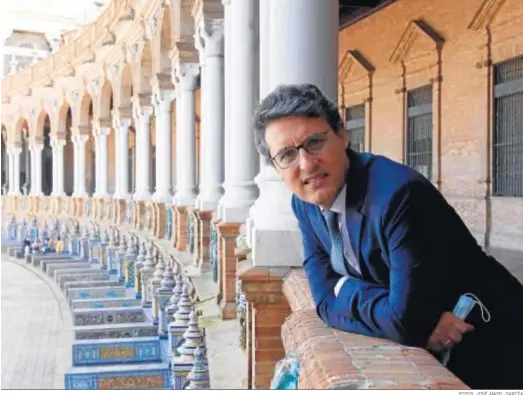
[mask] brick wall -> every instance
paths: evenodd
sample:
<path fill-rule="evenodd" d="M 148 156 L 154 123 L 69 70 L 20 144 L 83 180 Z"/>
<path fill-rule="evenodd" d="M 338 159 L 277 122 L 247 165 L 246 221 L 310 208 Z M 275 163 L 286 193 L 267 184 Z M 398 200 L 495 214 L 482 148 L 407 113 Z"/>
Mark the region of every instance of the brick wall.
<path fill-rule="evenodd" d="M 400 345 L 385 339 L 369 337 L 340 331 L 327 327 L 316 314 L 307 279 L 302 269 L 293 269 L 284 281 L 283 290 L 292 312 L 282 327 L 282 339 L 286 354 L 294 353 L 300 361 L 299 389 L 458 389 L 468 388 L 463 383 L 436 360 L 427 350 Z"/>
<path fill-rule="evenodd" d="M 339 99 L 342 108 L 364 103 L 366 111 L 365 120 L 365 149 L 401 161 L 405 159 L 406 124 L 405 107 L 406 91 L 422 86 L 431 84 L 433 89 L 433 181 L 459 213 L 481 244 L 486 244 L 501 259 L 510 254 L 513 269 L 523 265 L 523 199 L 490 197 L 492 113 L 492 64 L 523 55 L 523 8 L 520 0 L 435 0 L 431 1 L 399 0 L 341 30 L 339 35 L 340 61 L 339 78 L 340 82 Z"/>

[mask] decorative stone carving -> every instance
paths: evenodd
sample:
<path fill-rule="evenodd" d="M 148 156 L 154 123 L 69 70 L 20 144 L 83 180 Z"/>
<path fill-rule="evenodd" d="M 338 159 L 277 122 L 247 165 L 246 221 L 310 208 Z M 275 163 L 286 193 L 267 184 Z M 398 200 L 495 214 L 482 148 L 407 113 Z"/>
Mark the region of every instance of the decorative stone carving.
<path fill-rule="evenodd" d="M 75 104 L 78 103 L 80 97 L 80 93 L 79 90 L 74 90 L 69 93 L 69 98 L 71 102 L 71 104 Z"/>
<path fill-rule="evenodd" d="M 158 25 L 159 19 L 159 15 L 162 9 L 158 8 L 155 13 L 151 16 L 148 22 L 151 34 L 151 37 L 155 37 L 157 32 Z"/>

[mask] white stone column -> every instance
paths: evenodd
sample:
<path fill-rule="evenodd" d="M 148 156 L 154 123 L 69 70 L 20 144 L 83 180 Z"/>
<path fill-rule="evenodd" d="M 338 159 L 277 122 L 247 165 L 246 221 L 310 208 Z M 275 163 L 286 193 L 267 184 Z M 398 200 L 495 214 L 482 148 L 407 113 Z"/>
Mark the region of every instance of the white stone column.
<path fill-rule="evenodd" d="M 179 94 L 176 103 L 177 128 L 176 139 L 176 149 L 177 147 L 176 164 L 176 193 L 172 202 L 179 206 L 194 206 L 196 195 L 196 156 L 195 133 L 195 91 L 197 87 L 197 80 L 200 70 L 199 64 L 193 63 L 185 63 L 176 66 L 175 73 L 178 80 L 177 89 Z"/>
<path fill-rule="evenodd" d="M 338 1 L 296 0 L 267 0 L 260 3 L 269 9 L 261 9 L 260 31 L 261 44 L 267 48 L 261 48 L 260 63 L 262 67 L 267 60 L 264 56 L 269 47 L 270 53 L 268 76 L 262 74 L 266 79 L 261 91 L 271 91 L 280 84 L 311 83 L 315 84 L 332 100 L 337 100 L 338 36 Z M 291 193 L 271 166 L 265 165 L 256 179 L 261 194 L 249 213 L 254 227 L 251 242 L 254 265 L 271 266 L 298 266 L 302 264 L 303 255 L 300 235 L 296 220 L 290 207 Z"/>
<path fill-rule="evenodd" d="M 109 172 L 108 163 L 108 137 L 112 129 L 108 127 L 99 127 L 96 132 L 97 141 L 96 154 L 96 165 L 97 169 L 96 182 L 96 188 L 95 197 L 102 198 L 108 196 L 108 170 Z"/>
<path fill-rule="evenodd" d="M 152 101 L 154 105 L 156 117 L 156 190 L 153 196 L 153 200 L 164 203 L 171 202 L 172 199 L 170 182 L 171 178 L 171 168 L 170 164 L 171 156 L 171 104 L 175 97 L 175 90 L 159 90 L 152 95 Z"/>
<path fill-rule="evenodd" d="M 43 143 L 34 143 L 31 148 L 31 172 L 32 176 L 31 189 L 31 196 L 42 196 L 42 152 L 44 147 Z"/>
<path fill-rule="evenodd" d="M 125 199 L 129 197 L 128 183 L 129 173 L 129 163 L 128 159 L 129 151 L 129 128 L 131 125 L 131 119 L 119 119 L 114 122 L 116 150 L 115 148 L 116 177 L 114 198 Z"/>
<path fill-rule="evenodd" d="M 136 191 L 134 195 L 134 200 L 148 200 L 151 198 L 150 189 L 150 146 L 151 142 L 150 127 L 153 110 L 153 106 L 142 106 L 140 107 L 135 107 L 134 112 L 135 124 L 137 125 L 136 136 L 135 155 L 136 153 Z"/>
<path fill-rule="evenodd" d="M 9 173 L 10 171 L 9 180 L 9 188 L 10 190 L 9 195 L 16 196 L 20 195 L 20 154 L 22 150 L 21 147 L 12 147 L 8 149 L 9 163 Z"/>
<path fill-rule="evenodd" d="M 74 147 L 74 166 L 75 170 L 74 181 L 75 179 L 74 187 L 74 191 L 73 196 L 78 197 L 87 197 L 86 186 L 86 175 L 87 171 L 86 166 L 86 144 L 89 138 L 88 135 L 83 134 L 81 135 L 77 135 L 73 137 Z"/>
<path fill-rule="evenodd" d="M 66 140 L 53 137 L 51 143 L 52 147 L 53 159 L 53 187 L 52 196 L 65 196 L 64 189 L 64 147 L 66 143 Z"/>
<path fill-rule="evenodd" d="M 200 157 L 201 174 L 200 187 L 200 192 L 197 198 L 197 206 L 200 210 L 209 211 L 215 210 L 222 195 L 222 184 L 224 180 L 224 83 L 223 56 L 223 42 L 224 30 L 223 19 L 213 19 L 208 25 L 199 24 L 195 40 L 199 40 L 198 49 L 203 54 L 202 85 L 201 91 L 202 97 L 202 110 L 200 143 L 202 147 Z"/>
<path fill-rule="evenodd" d="M 224 20 L 224 182 L 222 186 L 224 190 L 224 194 L 221 198 L 218 204 L 217 215 L 220 219 L 224 217 L 223 210 L 224 202 L 227 198 L 229 194 L 229 188 L 227 188 L 227 184 L 231 178 L 231 165 L 232 159 L 230 156 L 232 151 L 231 142 L 231 138 L 232 134 L 230 130 L 231 128 L 231 78 L 232 74 L 231 69 L 233 66 L 232 49 L 233 51 L 232 23 L 231 0 L 222 0 Z"/>
<path fill-rule="evenodd" d="M 231 0 L 229 5 L 230 29 L 230 41 L 231 59 L 227 64 L 230 69 L 231 77 L 228 82 L 232 94 L 226 98 L 229 121 L 228 130 L 228 140 L 225 145 L 225 156 L 229 162 L 228 171 L 225 182 L 225 194 L 221 200 L 222 208 L 222 219 L 226 222 L 243 222 L 248 215 L 249 209 L 255 201 L 258 195 L 257 187 L 253 180 L 259 170 L 259 159 L 252 136 L 252 118 L 258 98 L 258 0 Z"/>
<path fill-rule="evenodd" d="M 92 192 L 92 196 L 97 196 L 98 192 L 99 179 L 100 175 L 100 161 L 99 157 L 100 151 L 100 139 L 96 128 L 93 127 L 93 131 L 92 132 L 94 140 L 94 147 L 95 169 L 94 168 L 95 175 L 95 180 L 94 191 Z"/>

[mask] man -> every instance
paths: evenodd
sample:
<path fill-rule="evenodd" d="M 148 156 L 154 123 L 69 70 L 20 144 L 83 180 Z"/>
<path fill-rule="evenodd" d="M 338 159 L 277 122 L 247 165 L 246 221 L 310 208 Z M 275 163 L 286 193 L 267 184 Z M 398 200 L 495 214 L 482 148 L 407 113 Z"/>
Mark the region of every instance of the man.
<path fill-rule="evenodd" d="M 389 339 L 407 345 L 426 348 L 439 357 L 447 350 L 452 349 L 447 367 L 472 388 L 523 388 L 523 286 L 495 259 L 485 254 L 458 215 L 431 183 L 413 169 L 378 155 L 359 154 L 350 149 L 348 135 L 335 103 L 328 100 L 316 86 L 305 84 L 279 87 L 260 103 L 254 118 L 255 140 L 259 151 L 273 165 L 293 193 L 292 206 L 301 230 L 304 249 L 304 267 L 319 316 L 329 325 L 340 330 Z M 460 296 L 471 292 L 480 302 L 464 321 L 451 313 Z"/>

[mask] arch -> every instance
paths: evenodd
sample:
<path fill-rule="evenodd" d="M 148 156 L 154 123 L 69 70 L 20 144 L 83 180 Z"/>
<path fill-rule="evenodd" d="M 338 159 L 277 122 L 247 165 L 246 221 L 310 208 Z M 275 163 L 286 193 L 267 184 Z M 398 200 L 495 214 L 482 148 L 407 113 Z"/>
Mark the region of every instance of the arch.
<path fill-rule="evenodd" d="M 7 154 L 6 149 L 7 149 L 6 145 L 7 135 L 7 129 L 6 127 L 2 122 L 1 127 L 1 179 L 2 195 L 4 192 L 4 190 L 3 186 L 7 184 L 8 165 Z"/>
<path fill-rule="evenodd" d="M 171 14 L 171 7 L 164 7 L 163 10 L 162 21 L 159 40 L 158 51 L 157 56 L 154 58 L 157 59 L 157 63 L 155 69 L 157 73 L 162 73 L 171 74 L 171 61 L 169 57 L 169 52 L 172 46 Z"/>
<path fill-rule="evenodd" d="M 43 137 L 44 135 L 44 128 L 46 123 L 50 118 L 46 110 L 42 109 L 39 114 L 35 125 L 35 129 L 32 134 L 36 137 Z"/>
<path fill-rule="evenodd" d="M 82 98 L 80 104 L 79 125 L 89 125 L 92 118 L 93 112 L 93 107 L 92 98 L 90 94 L 89 93 L 85 93 Z"/>
<path fill-rule="evenodd" d="M 111 119 L 111 111 L 113 108 L 113 91 L 112 84 L 106 79 L 102 88 L 99 100 L 98 111 L 99 111 L 98 115 L 100 119 L 109 120 Z"/>
<path fill-rule="evenodd" d="M 149 95 L 151 92 L 151 82 L 153 66 L 152 59 L 152 54 L 151 45 L 149 41 L 145 41 L 140 62 L 140 66 L 137 73 L 134 77 L 135 84 L 133 84 L 135 89 L 132 89 L 138 94 Z"/>
<path fill-rule="evenodd" d="M 46 112 L 43 120 L 42 133 L 43 141 L 43 147 L 41 161 L 42 159 L 41 173 L 42 171 L 42 191 L 45 196 L 49 196 L 52 192 L 53 178 L 53 159 L 51 143 L 51 124 L 49 115 Z"/>
<path fill-rule="evenodd" d="M 21 137 L 23 129 L 28 129 L 29 124 L 27 120 L 24 116 L 19 116 L 21 117 L 17 120 L 16 125 L 14 130 L 15 134 L 15 141 L 21 142 Z"/>
<path fill-rule="evenodd" d="M 71 107 L 70 107 L 66 103 L 64 107 L 67 105 L 67 110 L 65 118 L 64 128 L 65 132 L 65 141 L 63 161 L 64 161 L 64 191 L 67 196 L 71 196 L 74 191 L 74 146 L 72 140 L 72 133 L 71 129 L 73 123 Z"/>
<path fill-rule="evenodd" d="M 125 63 L 121 74 L 120 85 L 119 83 L 120 93 L 119 91 L 120 105 L 122 107 L 131 107 L 131 100 L 133 93 L 133 79 L 132 70 L 131 66 L 127 63 Z"/>
<path fill-rule="evenodd" d="M 71 112 L 71 108 L 68 102 L 64 102 L 61 107 L 58 113 L 58 117 L 57 132 L 64 131 L 62 132 L 67 132 L 67 126 L 68 128 L 67 122 L 68 116 L 72 116 Z"/>

